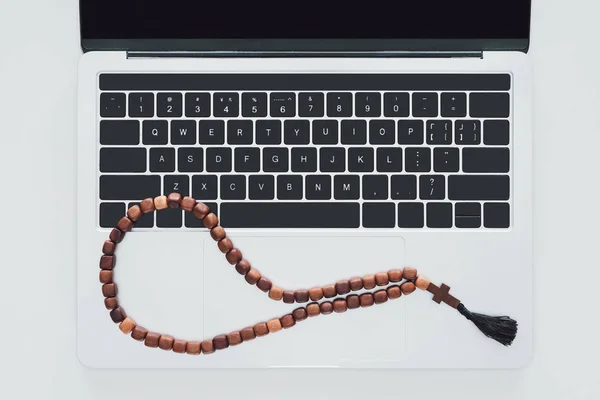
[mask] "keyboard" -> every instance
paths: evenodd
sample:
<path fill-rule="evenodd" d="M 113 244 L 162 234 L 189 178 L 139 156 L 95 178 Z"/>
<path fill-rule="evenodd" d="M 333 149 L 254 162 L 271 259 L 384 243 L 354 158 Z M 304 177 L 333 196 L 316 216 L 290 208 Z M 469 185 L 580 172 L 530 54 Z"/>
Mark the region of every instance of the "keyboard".
<path fill-rule="evenodd" d="M 511 225 L 511 75 L 505 74 L 189 74 L 105 73 L 99 75 L 98 144 L 98 227 L 112 228 L 128 207 L 146 198 L 179 191 L 209 205 L 226 228 L 333 228 L 405 230 L 409 229 L 460 230 L 508 229 Z M 202 223 L 177 208 L 146 215 L 136 226 L 151 229 L 203 229 Z"/>

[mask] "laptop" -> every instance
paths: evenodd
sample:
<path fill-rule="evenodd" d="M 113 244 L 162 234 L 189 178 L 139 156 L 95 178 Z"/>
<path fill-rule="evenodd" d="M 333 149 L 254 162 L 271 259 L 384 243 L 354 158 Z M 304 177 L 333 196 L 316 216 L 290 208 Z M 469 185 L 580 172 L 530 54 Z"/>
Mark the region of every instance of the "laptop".
<path fill-rule="evenodd" d="M 84 365 L 97 368 L 241 368 L 308 367 L 333 368 L 520 368 L 529 362 L 532 351 L 532 162 L 531 73 L 529 56 L 530 1 L 435 1 L 394 4 L 382 1 L 342 7 L 337 4 L 175 1 L 171 2 L 90 0 L 80 2 L 82 56 L 79 69 L 78 152 L 78 357 Z M 509 348 L 489 339 L 450 307 L 437 304 L 425 290 L 383 304 L 308 319 L 293 327 L 211 354 L 188 355 L 149 347 L 122 333 L 109 316 L 98 279 L 98 261 L 104 241 L 129 208 L 145 199 L 171 193 L 192 197 L 208 205 L 246 259 L 276 286 L 290 290 L 308 289 L 378 272 L 411 267 L 437 285 L 447 284 L 453 294 L 475 311 L 509 316 L 518 321 L 518 335 Z M 288 314 L 300 305 L 276 301 L 248 283 L 224 257 L 202 222 L 189 212 L 176 208 L 146 213 L 117 247 L 114 279 L 119 285 L 118 303 L 139 326 L 187 341 L 203 341 Z"/>

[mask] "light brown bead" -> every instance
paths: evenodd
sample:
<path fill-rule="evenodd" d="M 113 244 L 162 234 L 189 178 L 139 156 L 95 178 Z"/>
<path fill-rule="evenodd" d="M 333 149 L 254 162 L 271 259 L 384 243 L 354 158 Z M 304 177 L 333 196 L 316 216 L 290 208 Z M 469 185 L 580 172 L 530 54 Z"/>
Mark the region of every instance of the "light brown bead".
<path fill-rule="evenodd" d="M 144 328 L 138 325 L 136 325 L 133 329 L 131 333 L 131 337 L 135 340 L 138 341 L 144 341 L 148 333 L 148 331 Z"/>
<path fill-rule="evenodd" d="M 144 341 L 145 346 L 153 348 L 157 348 L 159 345 L 159 341 L 161 336 L 159 333 L 153 332 L 148 332 L 145 338 L 145 343 Z"/>
<path fill-rule="evenodd" d="M 115 323 L 119 323 L 123 321 L 127 318 L 127 316 L 125 312 L 121 307 L 118 307 L 110 311 L 110 316 L 113 322 Z"/>
<path fill-rule="evenodd" d="M 146 199 L 142 200 L 140 204 L 140 208 L 143 214 L 147 214 L 152 212 L 155 210 L 154 201 L 151 197 Z"/>
<path fill-rule="evenodd" d="M 314 287 L 316 288 L 311 288 L 309 291 L 309 296 L 312 301 L 317 301 L 323 298 L 324 295 L 323 292 L 322 288 L 318 287 Z"/>
<path fill-rule="evenodd" d="M 104 297 L 116 297 L 118 293 L 118 289 L 116 283 L 112 283 L 104 284 L 102 287 L 102 293 Z"/>
<path fill-rule="evenodd" d="M 373 305 L 374 303 L 374 299 L 372 294 L 368 293 L 365 293 L 359 296 L 359 298 L 361 307 L 369 307 Z"/>
<path fill-rule="evenodd" d="M 201 343 L 196 341 L 191 341 L 186 343 L 186 353 L 190 355 L 199 355 L 201 352 Z"/>
<path fill-rule="evenodd" d="M 415 283 L 417 288 L 421 290 L 427 290 L 430 284 L 430 280 L 427 278 L 423 276 L 418 276 Z"/>
<path fill-rule="evenodd" d="M 162 195 L 164 196 L 159 196 L 154 198 L 154 205 L 156 210 L 163 210 L 168 208 L 168 203 L 167 196 L 166 196 Z"/>
<path fill-rule="evenodd" d="M 349 295 L 346 300 L 348 309 L 356 309 L 360 307 L 360 303 L 359 296 L 357 295 Z"/>
<path fill-rule="evenodd" d="M 237 331 L 227 334 L 227 339 L 230 346 L 235 346 L 241 344 L 243 341 L 241 334 L 239 331 Z"/>
<path fill-rule="evenodd" d="M 109 235 L 109 239 L 114 242 L 116 243 L 120 243 L 123 239 L 125 235 L 126 234 L 117 228 L 113 228 L 110 234 Z"/>
<path fill-rule="evenodd" d="M 387 292 L 385 289 L 381 289 L 383 290 L 376 291 L 373 295 L 374 302 L 377 304 L 379 304 L 387 302 L 388 299 Z"/>
<path fill-rule="evenodd" d="M 113 242 L 109 240 L 108 240 L 104 242 L 103 246 L 102 251 L 104 254 L 105 255 L 113 255 L 116 247 L 116 244 Z"/>
<path fill-rule="evenodd" d="M 268 292 L 272 287 L 272 283 L 268 278 L 264 277 L 260 277 L 256 284 L 259 289 L 264 292 Z"/>
<path fill-rule="evenodd" d="M 215 352 L 214 346 L 212 340 L 205 340 L 201 342 L 201 347 L 202 353 L 207 354 L 211 354 Z"/>
<path fill-rule="evenodd" d="M 344 299 L 335 299 L 333 303 L 333 308 L 336 313 L 341 313 L 346 312 L 348 308 L 347 305 L 347 301 Z"/>
<path fill-rule="evenodd" d="M 252 268 L 245 276 L 245 278 L 246 282 L 252 285 L 256 284 L 259 280 L 260 280 L 261 276 L 260 272 L 257 270 Z"/>
<path fill-rule="evenodd" d="M 393 269 L 395 270 L 391 270 L 386 274 L 388 274 L 389 282 L 396 283 L 401 281 L 403 277 L 403 271 L 400 269 Z"/>
<path fill-rule="evenodd" d="M 159 339 L 159 347 L 163 350 L 171 350 L 173 346 L 174 342 L 174 338 L 172 336 L 166 335 L 162 335 Z"/>
<path fill-rule="evenodd" d="M 194 198 L 187 196 L 181 200 L 181 208 L 187 212 L 191 212 L 194 208 L 196 204 L 196 200 Z"/>
<path fill-rule="evenodd" d="M 294 291 L 289 291 L 289 290 L 283 292 L 283 302 L 287 304 L 293 304 L 295 301 L 295 295 Z"/>
<path fill-rule="evenodd" d="M 242 254 L 240 250 L 236 248 L 231 249 L 226 255 L 226 258 L 228 262 L 232 265 L 234 265 L 238 263 L 238 262 L 242 260 Z"/>
<path fill-rule="evenodd" d="M 179 208 L 182 199 L 182 195 L 179 193 L 173 192 L 168 195 L 167 199 L 169 208 Z"/>
<path fill-rule="evenodd" d="M 279 318 L 275 318 L 275 319 L 270 320 L 267 322 L 267 326 L 270 333 L 274 333 L 279 331 L 283 329 L 282 328 L 281 322 Z"/>
<path fill-rule="evenodd" d="M 228 238 L 226 237 L 219 241 L 217 245 L 220 251 L 224 254 L 228 253 L 228 252 L 234 248 L 232 241 Z"/>
<path fill-rule="evenodd" d="M 376 284 L 376 282 L 375 275 L 367 275 L 362 278 L 363 282 L 363 288 L 369 290 L 375 288 Z"/>
<path fill-rule="evenodd" d="M 117 297 L 109 297 L 111 298 L 106 298 L 105 297 L 104 302 L 106 309 L 111 310 L 112 310 L 118 307 L 118 301 Z"/>
<path fill-rule="evenodd" d="M 281 326 L 285 329 L 287 329 L 293 327 L 295 324 L 296 323 L 294 318 L 292 314 L 287 314 L 280 318 Z"/>
<path fill-rule="evenodd" d="M 309 291 L 304 289 L 299 289 L 301 290 L 296 290 L 294 295 L 296 303 L 305 303 L 309 301 Z"/>
<path fill-rule="evenodd" d="M 246 275 L 251 269 L 251 265 L 250 264 L 247 260 L 243 259 L 236 264 L 235 268 L 238 273 L 242 275 Z"/>
<path fill-rule="evenodd" d="M 253 331 L 254 329 L 255 336 L 259 337 L 267 335 L 269 332 L 269 330 L 267 324 L 268 323 L 262 322 L 257 324 L 256 323 L 253 327 Z"/>
<path fill-rule="evenodd" d="M 314 317 L 320 315 L 321 311 L 320 310 L 320 305 L 317 303 L 311 303 L 306 306 L 307 313 L 309 317 Z"/>
<path fill-rule="evenodd" d="M 358 291 L 362 289 L 363 289 L 363 282 L 362 278 L 358 277 L 354 277 L 350 279 L 349 284 L 350 282 L 350 287 L 352 291 Z"/>
<path fill-rule="evenodd" d="M 351 289 L 350 288 L 350 284 L 349 280 L 342 280 L 344 281 L 340 281 L 335 284 L 336 291 L 338 295 L 344 295 L 350 293 Z"/>
<path fill-rule="evenodd" d="M 404 279 L 409 280 L 414 280 L 417 278 L 418 274 L 416 269 L 407 267 L 403 269 L 403 275 Z"/>
<path fill-rule="evenodd" d="M 115 256 L 113 255 L 105 255 L 101 256 L 99 265 L 101 269 L 106 270 L 111 270 L 114 268 L 115 262 Z"/>
<path fill-rule="evenodd" d="M 213 239 L 214 240 L 218 242 L 226 237 L 226 233 L 224 228 L 221 226 L 217 226 L 212 229 L 211 228 L 210 234 Z"/>
<path fill-rule="evenodd" d="M 192 211 L 195 217 L 199 219 L 203 219 L 210 213 L 210 209 L 205 203 L 199 202 L 198 202 L 194 207 Z"/>
<path fill-rule="evenodd" d="M 255 339 L 256 335 L 254 331 L 253 327 L 249 327 L 242 329 L 240 332 L 242 339 L 245 342 Z"/>
<path fill-rule="evenodd" d="M 134 222 L 137 222 L 143 215 L 143 213 L 141 209 L 138 205 L 133 205 L 135 206 L 130 207 L 127 212 L 127 216 Z"/>
<path fill-rule="evenodd" d="M 332 298 L 336 296 L 337 295 L 337 291 L 335 286 L 334 284 L 330 284 L 323 287 L 323 293 L 325 298 Z"/>
<path fill-rule="evenodd" d="M 394 285 L 387 288 L 387 294 L 390 299 L 396 299 L 401 297 L 402 293 L 400 288 L 398 285 Z"/>
<path fill-rule="evenodd" d="M 113 282 L 113 271 L 111 270 L 100 270 L 99 278 L 100 282 L 104 284 L 111 283 Z"/>
<path fill-rule="evenodd" d="M 282 300 L 284 292 L 285 291 L 281 288 L 273 285 L 269 292 L 269 298 L 278 301 Z"/>
<path fill-rule="evenodd" d="M 177 339 L 175 340 L 174 340 L 172 348 L 173 352 L 182 354 L 186 352 L 187 344 L 187 342 L 185 340 Z"/>
<path fill-rule="evenodd" d="M 135 321 L 128 317 L 126 317 L 119 325 L 119 329 L 125 334 L 129 334 L 134 328 L 136 325 Z"/>
<path fill-rule="evenodd" d="M 226 335 L 218 335 L 213 338 L 213 343 L 215 350 L 223 350 L 229 347 L 229 343 Z"/>
<path fill-rule="evenodd" d="M 333 304 L 329 301 L 327 301 L 320 304 L 320 310 L 321 314 L 326 315 L 331 314 L 333 311 Z"/>
<path fill-rule="evenodd" d="M 377 286 L 385 286 L 389 284 L 389 281 L 388 274 L 384 272 L 380 272 L 382 273 L 378 273 L 375 275 L 375 279 Z"/>
<path fill-rule="evenodd" d="M 408 295 L 412 293 L 416 290 L 416 286 L 411 282 L 406 282 L 401 285 L 401 290 L 404 295 Z"/>
<path fill-rule="evenodd" d="M 122 217 L 117 224 L 117 228 L 123 232 L 128 232 L 132 229 L 133 225 L 133 221 L 132 221 L 127 217 Z"/>
<path fill-rule="evenodd" d="M 218 217 L 213 213 L 211 212 L 205 216 L 203 220 L 204 225 L 207 229 L 211 229 L 218 225 Z"/>
<path fill-rule="evenodd" d="M 303 307 L 301 307 L 296 309 L 292 312 L 292 316 L 293 316 L 295 321 L 299 322 L 304 320 L 307 319 L 308 315 L 307 310 Z"/>

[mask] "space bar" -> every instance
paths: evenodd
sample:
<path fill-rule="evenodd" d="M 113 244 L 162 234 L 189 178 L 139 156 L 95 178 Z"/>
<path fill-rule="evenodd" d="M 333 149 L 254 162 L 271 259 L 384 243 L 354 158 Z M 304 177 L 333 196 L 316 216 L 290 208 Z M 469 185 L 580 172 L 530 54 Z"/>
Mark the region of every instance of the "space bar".
<path fill-rule="evenodd" d="M 222 203 L 219 215 L 222 227 L 243 228 L 358 228 L 360 224 L 359 203 L 310 203 L 306 202 L 298 203 L 279 202 L 259 203 L 243 202 L 245 203 Z"/>

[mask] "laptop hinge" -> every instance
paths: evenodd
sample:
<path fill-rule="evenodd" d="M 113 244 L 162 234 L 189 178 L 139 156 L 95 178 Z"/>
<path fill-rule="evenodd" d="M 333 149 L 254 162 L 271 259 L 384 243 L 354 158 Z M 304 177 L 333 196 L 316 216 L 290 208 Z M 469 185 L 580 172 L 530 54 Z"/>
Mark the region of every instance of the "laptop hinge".
<path fill-rule="evenodd" d="M 254 57 L 259 58 L 269 58 L 302 57 L 317 58 L 321 57 L 334 58 L 340 57 L 347 58 L 351 57 L 358 58 L 369 58 L 373 57 L 396 58 L 483 58 L 483 51 L 372 51 L 274 51 L 127 51 L 127 58 L 233 58 L 250 58 Z"/>

